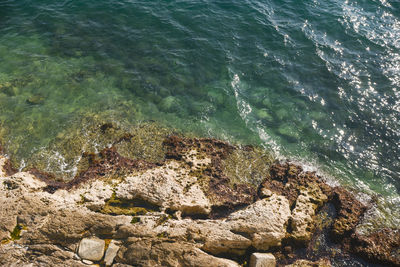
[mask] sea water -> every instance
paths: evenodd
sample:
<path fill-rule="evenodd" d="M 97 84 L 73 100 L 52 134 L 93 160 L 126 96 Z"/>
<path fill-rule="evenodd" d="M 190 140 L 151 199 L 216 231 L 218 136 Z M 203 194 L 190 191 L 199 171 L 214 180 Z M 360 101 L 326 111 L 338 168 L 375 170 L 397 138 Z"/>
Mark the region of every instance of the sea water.
<path fill-rule="evenodd" d="M 273 151 L 278 158 L 287 158 L 317 170 L 334 183 L 350 186 L 379 199 L 376 210 L 385 226 L 396 226 L 400 220 L 400 2 L 392 0 L 335 0 L 319 1 L 271 0 L 238 1 L 234 0 L 198 1 L 103 1 L 0 0 L 0 140 L 8 154 L 22 170 L 34 158 L 44 158 L 47 163 L 44 170 L 68 176 L 75 175 L 80 155 L 76 155 L 76 161 L 66 162 L 64 152 L 53 148 L 71 132 L 78 132 L 91 147 L 102 148 L 86 130 L 93 116 L 122 125 L 134 125 L 142 121 L 152 120 L 182 131 L 223 139 L 235 143 L 259 145 Z"/>

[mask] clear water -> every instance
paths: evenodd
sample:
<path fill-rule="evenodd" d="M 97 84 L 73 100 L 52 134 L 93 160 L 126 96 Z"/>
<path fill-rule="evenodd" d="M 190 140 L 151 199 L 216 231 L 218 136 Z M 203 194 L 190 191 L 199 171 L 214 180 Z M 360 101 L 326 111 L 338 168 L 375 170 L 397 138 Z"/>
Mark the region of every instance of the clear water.
<path fill-rule="evenodd" d="M 0 0 L 0 137 L 9 155 L 18 161 L 22 167 L 44 150 L 51 172 L 51 161 L 63 160 L 62 152 L 48 149 L 67 132 L 85 128 L 84 119 L 95 114 L 117 123 L 132 124 L 145 120 L 155 120 L 169 126 L 200 135 L 221 138 L 233 142 L 259 144 L 274 150 L 276 155 L 311 165 L 336 181 L 380 196 L 379 210 L 388 225 L 398 225 L 400 219 L 400 2 L 381 0 L 349 0 L 305 1 L 286 0 L 224 1 L 106 1 L 102 0 L 72 1 L 58 1 Z M 73 173 L 75 163 L 68 162 L 61 169 L 67 176 Z"/>

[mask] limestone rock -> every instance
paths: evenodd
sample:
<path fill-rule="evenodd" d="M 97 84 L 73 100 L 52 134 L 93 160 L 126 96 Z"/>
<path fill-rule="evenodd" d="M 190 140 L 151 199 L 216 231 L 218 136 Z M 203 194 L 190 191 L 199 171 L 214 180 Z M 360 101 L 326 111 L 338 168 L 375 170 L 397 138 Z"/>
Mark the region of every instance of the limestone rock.
<path fill-rule="evenodd" d="M 196 266 L 201 267 L 206 266 L 215 267 L 219 266 L 232 267 L 238 267 L 239 265 L 233 261 L 212 256 L 200 250 L 193 244 L 186 242 L 174 242 L 171 240 L 161 241 L 155 242 L 150 239 L 137 239 L 136 241 L 126 247 L 121 248 L 117 256 L 116 260 L 121 263 L 137 266 Z"/>
<path fill-rule="evenodd" d="M 313 217 L 316 211 L 317 205 L 313 203 L 311 197 L 307 193 L 303 191 L 299 197 L 297 198 L 295 207 L 292 212 L 291 221 L 291 226 L 293 230 L 291 236 L 297 240 L 305 241 L 310 240 L 312 233 L 314 220 Z"/>
<path fill-rule="evenodd" d="M 114 242 L 116 241 L 111 241 L 111 242 L 108 247 L 105 253 L 104 261 L 106 266 L 111 266 L 117 254 L 120 247 Z"/>
<path fill-rule="evenodd" d="M 193 224 L 188 227 L 188 231 L 193 239 L 203 242 L 205 242 L 201 249 L 214 255 L 225 254 L 229 254 L 244 255 L 247 248 L 251 246 L 252 243 L 250 239 L 247 238 L 242 235 L 232 232 L 230 228 L 230 224 L 225 222 L 208 222 L 210 223 Z"/>
<path fill-rule="evenodd" d="M 276 265 L 276 260 L 273 254 L 269 253 L 253 253 L 250 258 L 250 267 L 275 267 Z"/>
<path fill-rule="evenodd" d="M 321 178 L 313 172 L 306 172 L 299 166 L 289 163 L 276 163 L 271 166 L 269 176 L 260 186 L 259 191 L 259 195 L 262 196 L 266 189 L 286 197 L 289 201 L 290 205 L 293 205 L 302 191 L 306 190 L 313 201 L 319 207 L 326 202 L 332 193 L 331 187 L 324 183 Z"/>
<path fill-rule="evenodd" d="M 79 244 L 78 255 L 83 259 L 94 261 L 98 261 L 102 259 L 104 253 L 105 245 L 105 241 L 101 239 L 97 238 L 83 238 Z"/>
<path fill-rule="evenodd" d="M 134 176 L 130 176 L 126 178 L 124 183 L 122 183 L 116 187 L 116 197 L 123 199 L 140 199 L 161 207 L 163 209 L 178 210 L 185 214 L 208 214 L 211 210 L 211 206 L 209 201 L 200 187 L 195 176 L 189 175 L 189 170 L 176 161 L 172 161 L 161 167 L 155 168 Z"/>
<path fill-rule="evenodd" d="M 256 202 L 244 209 L 231 214 L 227 219 L 227 223 L 232 232 L 234 232 L 248 235 L 252 241 L 252 244 L 256 249 L 265 250 L 272 246 L 279 246 L 281 241 L 286 236 L 286 225 L 291 214 L 289 203 L 285 197 L 274 194 L 269 198 L 260 200 Z"/>

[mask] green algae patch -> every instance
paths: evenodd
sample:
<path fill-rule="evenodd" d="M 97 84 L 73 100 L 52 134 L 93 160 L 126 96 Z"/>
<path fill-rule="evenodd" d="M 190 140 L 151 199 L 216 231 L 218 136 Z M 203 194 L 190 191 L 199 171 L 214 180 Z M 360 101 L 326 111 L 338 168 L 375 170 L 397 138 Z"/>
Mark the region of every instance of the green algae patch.
<path fill-rule="evenodd" d="M 169 214 L 168 215 L 164 214 L 163 215 L 162 214 L 158 220 L 157 218 L 156 225 L 158 226 L 163 224 L 169 220 L 173 218 L 173 216 Z"/>
<path fill-rule="evenodd" d="M 168 237 L 168 233 L 166 232 L 162 232 L 158 234 L 157 233 L 157 237 L 161 239 L 163 238 L 167 238 Z"/>
<path fill-rule="evenodd" d="M 252 185 L 256 187 L 262 182 L 269 173 L 269 169 L 274 160 L 271 154 L 261 148 L 249 146 L 248 147 L 238 148 L 231 152 L 226 158 L 222 160 L 222 170 L 226 176 L 230 177 L 231 184 L 244 183 Z"/>
<path fill-rule="evenodd" d="M 106 201 L 101 213 L 113 215 L 121 215 L 138 216 L 147 214 L 149 212 L 159 211 L 159 208 L 155 205 L 139 199 L 131 200 L 118 198 L 114 192 L 110 199 Z"/>
<path fill-rule="evenodd" d="M 10 238 L 3 239 L 0 243 L 3 244 L 7 244 L 7 243 L 21 239 L 21 236 L 22 230 L 26 230 L 27 229 L 24 225 L 20 224 L 18 224 L 14 227 L 13 231 L 10 234 Z"/>
<path fill-rule="evenodd" d="M 132 218 L 132 219 L 130 223 L 133 224 L 139 223 L 140 221 L 140 217 L 135 216 L 133 217 Z"/>
<path fill-rule="evenodd" d="M 21 237 L 22 230 L 26 230 L 27 229 L 26 226 L 25 226 L 21 224 L 17 224 L 14 228 L 13 230 L 10 234 L 10 238 L 3 239 L 0 243 L 2 244 L 6 244 L 13 241 L 19 240 Z"/>
<path fill-rule="evenodd" d="M 11 236 L 11 240 L 19 240 L 21 237 L 21 233 L 24 228 L 24 226 L 20 224 L 17 224 L 14 228 L 10 235 Z"/>

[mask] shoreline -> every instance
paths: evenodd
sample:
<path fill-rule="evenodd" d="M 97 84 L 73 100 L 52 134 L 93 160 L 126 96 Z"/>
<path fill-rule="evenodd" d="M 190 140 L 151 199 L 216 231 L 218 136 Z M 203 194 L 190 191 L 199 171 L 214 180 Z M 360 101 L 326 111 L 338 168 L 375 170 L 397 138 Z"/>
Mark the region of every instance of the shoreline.
<path fill-rule="evenodd" d="M 214 262 L 216 266 L 235 266 L 239 264 L 249 264 L 252 253 L 272 253 L 279 266 L 291 264 L 298 260 L 309 260 L 308 266 L 336 265 L 343 259 L 361 263 L 375 263 L 395 266 L 400 264 L 400 256 L 392 253 L 400 250 L 400 233 L 398 229 L 383 229 L 363 236 L 355 230 L 368 208 L 357 200 L 354 194 L 344 188 L 328 186 L 316 173 L 303 171 L 302 167 L 286 162 L 277 162 L 253 146 L 235 146 L 219 140 L 168 135 L 155 152 L 158 156 L 164 153 L 163 161 L 149 161 L 124 157 L 117 150 L 118 143 L 95 154 L 87 155 L 89 164 L 70 182 L 55 181 L 53 176 L 34 169 L 29 172 L 17 172 L 12 167 L 10 161 L 2 157 L 2 167 L 0 173 L 2 188 L 1 206 L 4 207 L 0 226 L 3 252 L 2 261 L 12 264 L 16 253 L 22 253 L 26 259 L 35 255 L 54 266 L 63 266 L 60 258 L 64 257 L 72 264 L 80 264 L 86 260 L 80 253 L 83 240 L 95 238 L 115 243 L 118 248 L 113 266 L 148 265 L 184 266 L 195 265 L 204 260 Z M 38 246 L 49 246 L 61 256 L 55 256 L 47 250 L 41 251 Z M 14 245 L 30 248 L 26 251 L 6 249 Z M 106 264 L 103 256 L 91 263 Z M 237 179 L 244 177 L 258 177 L 250 181 Z M 138 136 L 125 136 L 124 142 Z M 142 254 L 134 252 L 139 247 Z M 17 209 L 10 209 L 12 202 Z M 339 250 L 345 256 L 337 256 Z M 40 264 L 35 258 L 33 264 Z M 109 124 L 105 131 L 112 129 Z M 154 257 L 145 256 L 156 253 Z"/>

